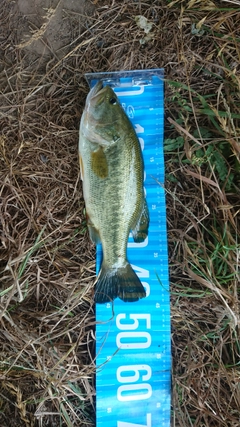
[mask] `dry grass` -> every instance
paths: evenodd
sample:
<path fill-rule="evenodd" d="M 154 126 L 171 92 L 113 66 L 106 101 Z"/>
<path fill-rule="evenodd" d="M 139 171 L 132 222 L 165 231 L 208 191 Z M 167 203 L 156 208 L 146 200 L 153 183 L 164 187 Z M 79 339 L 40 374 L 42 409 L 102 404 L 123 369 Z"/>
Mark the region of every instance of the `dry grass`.
<path fill-rule="evenodd" d="M 173 400 L 172 425 L 182 427 L 238 427 L 240 423 L 239 263 L 240 163 L 239 121 L 240 117 L 240 6 L 238 1 L 197 0 L 181 1 L 97 1 L 94 15 L 84 19 L 84 30 L 79 24 L 79 15 L 71 14 L 72 41 L 62 52 L 51 52 L 48 57 L 41 57 L 26 48 L 28 43 L 19 36 L 19 27 L 25 23 L 16 12 L 14 3 L 4 0 L 1 10 L 0 105 L 1 134 L 0 145 L 0 255 L 0 301 L 1 317 L 0 346 L 0 413 L 1 427 L 42 426 L 94 426 L 94 308 L 93 304 L 94 250 L 87 236 L 77 156 L 79 120 L 88 88 L 83 76 L 87 72 L 165 67 L 166 80 L 166 157 L 169 246 L 172 302 Z M 150 38 L 144 43 L 146 35 L 133 18 L 142 14 L 153 24 Z M 44 39 L 44 27 L 40 26 L 33 35 Z"/>

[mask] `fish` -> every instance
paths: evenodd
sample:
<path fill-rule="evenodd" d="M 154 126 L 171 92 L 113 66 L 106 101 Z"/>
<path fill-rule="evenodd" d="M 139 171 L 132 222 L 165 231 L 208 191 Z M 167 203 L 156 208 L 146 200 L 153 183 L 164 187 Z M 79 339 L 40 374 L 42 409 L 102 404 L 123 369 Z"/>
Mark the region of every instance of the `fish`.
<path fill-rule="evenodd" d="M 124 110 L 117 96 L 111 87 L 98 81 L 88 94 L 80 123 L 79 136 L 79 156 L 81 177 L 83 185 L 83 191 L 89 235 L 94 244 L 102 243 L 103 257 L 100 270 L 96 279 L 94 301 L 99 304 L 113 301 L 117 297 L 126 302 L 134 302 L 146 296 L 146 292 L 140 280 L 127 259 L 127 244 L 130 231 L 136 243 L 142 242 L 147 238 L 149 225 L 149 213 L 144 190 L 144 167 L 141 147 L 134 128 Z"/>

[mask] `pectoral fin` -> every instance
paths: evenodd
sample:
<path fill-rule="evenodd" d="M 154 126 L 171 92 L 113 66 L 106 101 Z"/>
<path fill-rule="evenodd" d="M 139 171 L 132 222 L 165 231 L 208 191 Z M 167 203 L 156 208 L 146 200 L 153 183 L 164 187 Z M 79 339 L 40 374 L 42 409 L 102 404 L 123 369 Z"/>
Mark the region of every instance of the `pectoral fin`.
<path fill-rule="evenodd" d="M 141 213 L 136 223 L 132 228 L 132 233 L 134 241 L 134 242 L 139 243 L 143 242 L 146 238 L 148 234 L 149 220 L 149 213 L 146 201 L 144 198 L 143 208 Z"/>

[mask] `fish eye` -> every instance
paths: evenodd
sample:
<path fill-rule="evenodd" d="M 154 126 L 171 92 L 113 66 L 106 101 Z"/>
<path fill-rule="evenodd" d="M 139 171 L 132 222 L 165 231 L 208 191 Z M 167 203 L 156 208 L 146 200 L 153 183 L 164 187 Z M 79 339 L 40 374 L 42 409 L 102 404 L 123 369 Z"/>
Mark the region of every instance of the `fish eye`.
<path fill-rule="evenodd" d="M 109 100 L 110 104 L 115 105 L 117 103 L 117 99 L 113 97 L 114 98 L 110 98 Z"/>

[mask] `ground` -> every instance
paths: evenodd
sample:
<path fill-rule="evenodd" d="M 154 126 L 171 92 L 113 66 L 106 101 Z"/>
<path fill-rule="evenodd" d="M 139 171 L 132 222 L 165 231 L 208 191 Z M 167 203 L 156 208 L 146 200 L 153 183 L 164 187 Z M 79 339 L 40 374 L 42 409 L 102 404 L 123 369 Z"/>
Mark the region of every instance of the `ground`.
<path fill-rule="evenodd" d="M 22 44 L 28 50 L 40 56 L 49 57 L 53 55 L 59 59 L 61 59 L 65 52 L 69 52 L 69 46 L 74 39 L 74 35 L 72 25 L 72 17 L 78 20 L 78 31 L 83 29 L 85 24 L 86 16 L 91 15 L 94 10 L 94 6 L 90 1 L 84 0 L 79 1 L 69 0 L 52 1 L 44 0 L 35 0 L 30 2 L 26 0 L 18 0 L 16 4 L 18 12 L 17 13 L 20 18 L 21 15 L 21 25 L 19 28 L 19 36 Z"/>
<path fill-rule="evenodd" d="M 79 123 L 88 88 L 83 74 L 87 72 L 126 70 L 165 67 L 165 143 L 166 183 L 170 276 L 173 369 L 172 376 L 172 427 L 238 427 L 240 400 L 239 377 L 239 259 L 240 155 L 239 140 L 240 98 L 240 16 L 239 1 L 201 0 L 159 0 L 47 1 L 2 0 L 0 15 L 0 254 L 0 427 L 94 426 L 95 422 L 94 355 L 94 319 L 93 286 L 95 274 L 95 250 L 88 237 L 79 171 L 77 148 Z M 150 35 L 139 25 L 141 21 L 151 26 Z"/>

